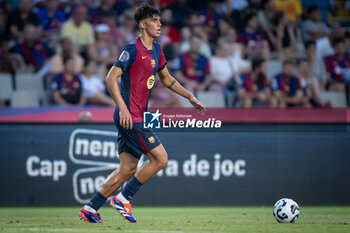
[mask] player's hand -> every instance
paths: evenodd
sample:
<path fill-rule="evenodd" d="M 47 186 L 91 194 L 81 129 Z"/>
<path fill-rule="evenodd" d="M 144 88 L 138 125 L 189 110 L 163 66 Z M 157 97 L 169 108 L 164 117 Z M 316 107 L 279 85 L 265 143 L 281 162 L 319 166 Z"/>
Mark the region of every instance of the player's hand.
<path fill-rule="evenodd" d="M 132 119 L 130 114 L 129 110 L 125 108 L 126 109 L 120 109 L 119 114 L 120 120 L 120 124 L 123 128 L 129 130 L 127 129 L 132 129 L 133 125 Z"/>
<path fill-rule="evenodd" d="M 202 104 L 192 95 L 189 99 L 190 103 L 196 108 L 198 109 L 198 113 L 202 115 L 204 115 L 204 113 L 206 110 L 205 106 Z"/>

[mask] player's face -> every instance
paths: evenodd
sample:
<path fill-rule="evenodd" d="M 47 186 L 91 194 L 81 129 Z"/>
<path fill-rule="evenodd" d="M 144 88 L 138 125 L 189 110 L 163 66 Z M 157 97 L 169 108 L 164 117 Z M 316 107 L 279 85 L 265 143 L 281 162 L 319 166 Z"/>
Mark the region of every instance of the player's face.
<path fill-rule="evenodd" d="M 156 38 L 160 36 L 161 32 L 161 28 L 160 17 L 157 15 L 153 15 L 155 16 L 146 19 L 145 22 L 145 29 L 146 31 L 151 37 Z"/>

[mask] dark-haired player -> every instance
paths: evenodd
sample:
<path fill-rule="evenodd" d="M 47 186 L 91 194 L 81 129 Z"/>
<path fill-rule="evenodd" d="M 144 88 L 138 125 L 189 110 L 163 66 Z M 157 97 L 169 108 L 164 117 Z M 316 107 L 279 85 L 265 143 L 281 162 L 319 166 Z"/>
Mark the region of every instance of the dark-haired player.
<path fill-rule="evenodd" d="M 116 170 L 109 175 L 101 188 L 79 212 L 79 216 L 87 221 L 94 223 L 102 223 L 102 219 L 97 212 L 100 207 L 105 203 L 106 199 L 119 189 L 124 182 L 128 180 L 127 184 L 120 193 L 112 198 L 110 203 L 125 219 L 135 223 L 136 221 L 131 212 L 131 205 L 129 201 L 144 183 L 148 181 L 151 177 L 166 166 L 167 162 L 167 153 L 158 138 L 152 130 L 147 128 L 143 128 L 143 114 L 147 109 L 147 105 L 149 96 L 154 83 L 157 72 L 162 83 L 176 93 L 188 99 L 192 105 L 198 109 L 202 115 L 206 108 L 189 92 L 180 85 L 168 72 L 163 52 L 159 44 L 154 41 L 161 34 L 160 12 L 147 4 L 142 4 L 135 13 L 135 19 L 141 31 L 140 37 L 123 49 L 117 61 L 116 61 L 106 77 L 106 83 L 112 97 L 117 104 L 114 116 L 115 123 L 118 129 L 118 148 L 120 163 L 119 169 Z M 143 153 L 147 155 L 150 160 L 137 170 L 137 165 L 140 158 Z M 121 86 L 119 87 L 117 80 L 121 76 Z"/>

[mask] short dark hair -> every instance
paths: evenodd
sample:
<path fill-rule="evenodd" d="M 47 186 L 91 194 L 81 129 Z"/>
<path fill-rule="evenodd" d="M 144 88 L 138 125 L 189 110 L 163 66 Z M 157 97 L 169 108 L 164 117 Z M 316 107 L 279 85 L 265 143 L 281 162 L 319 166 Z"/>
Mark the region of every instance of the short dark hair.
<path fill-rule="evenodd" d="M 249 13 L 243 17 L 245 25 L 246 26 L 247 26 L 249 21 L 254 17 L 257 17 L 257 14 L 255 12 L 251 12 Z"/>
<path fill-rule="evenodd" d="M 335 46 L 341 43 L 345 43 L 345 41 L 343 37 L 336 37 L 338 38 L 334 38 L 332 42 L 332 46 Z"/>
<path fill-rule="evenodd" d="M 283 66 L 282 64 L 283 67 L 287 65 L 293 65 L 294 66 L 295 65 L 295 61 L 293 60 L 286 60 L 284 61 L 283 62 Z"/>
<path fill-rule="evenodd" d="M 313 40 L 309 40 L 305 42 L 304 45 L 304 46 L 306 50 L 309 46 L 313 45 L 316 45 L 316 42 Z"/>
<path fill-rule="evenodd" d="M 157 9 L 153 7 L 146 3 L 143 3 L 136 11 L 134 18 L 138 25 L 142 20 L 143 20 L 151 17 L 155 15 L 161 16 L 160 15 L 160 11 Z"/>
<path fill-rule="evenodd" d="M 265 63 L 265 59 L 259 58 L 257 58 L 253 60 L 252 63 L 252 69 L 254 72 L 257 68 L 261 67 L 262 64 Z"/>
<path fill-rule="evenodd" d="M 317 10 L 320 10 L 320 8 L 316 5 L 313 4 L 309 6 L 306 11 L 307 14 L 310 14 Z"/>
<path fill-rule="evenodd" d="M 297 65 L 299 66 L 302 62 L 306 62 L 309 63 L 309 60 L 306 58 L 300 58 L 298 59 L 297 60 Z"/>
<path fill-rule="evenodd" d="M 345 34 L 345 38 L 350 38 L 350 31 L 346 31 Z"/>
<path fill-rule="evenodd" d="M 68 61 L 72 59 L 73 59 L 73 57 L 69 55 L 65 56 L 63 56 L 63 61 L 64 67 Z"/>

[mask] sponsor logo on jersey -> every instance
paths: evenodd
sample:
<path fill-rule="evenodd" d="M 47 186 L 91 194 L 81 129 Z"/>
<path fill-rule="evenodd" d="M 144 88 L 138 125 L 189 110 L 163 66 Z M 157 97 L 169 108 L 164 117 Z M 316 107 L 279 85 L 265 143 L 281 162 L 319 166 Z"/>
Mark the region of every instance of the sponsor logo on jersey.
<path fill-rule="evenodd" d="M 153 75 L 149 77 L 147 81 L 147 88 L 150 89 L 154 86 L 155 80 L 155 79 L 154 75 Z"/>

